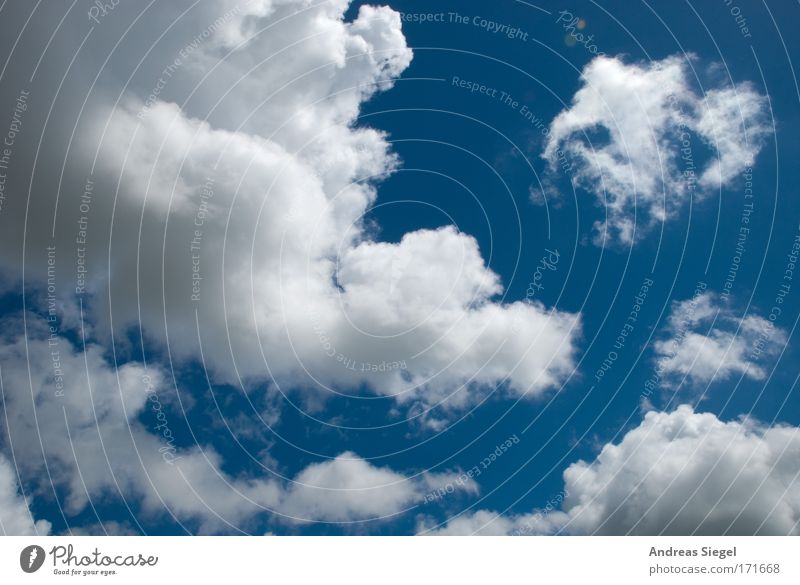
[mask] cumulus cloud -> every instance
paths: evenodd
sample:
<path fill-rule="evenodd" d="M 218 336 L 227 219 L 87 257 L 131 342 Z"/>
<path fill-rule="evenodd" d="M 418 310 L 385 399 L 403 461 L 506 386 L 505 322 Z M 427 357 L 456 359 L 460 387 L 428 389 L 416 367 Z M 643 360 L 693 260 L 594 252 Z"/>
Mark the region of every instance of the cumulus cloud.
<path fill-rule="evenodd" d="M 28 193 L 26 177 L 35 176 L 29 198 L 8 198 L 0 216 L 5 244 L 0 250 L 4 290 L 18 291 L 24 264 L 26 295 L 51 319 L 8 320 L 0 349 L 11 445 L 22 477 L 55 483 L 60 505 L 69 518 L 91 508 L 94 498 L 120 498 L 147 517 L 165 517 L 199 532 L 247 530 L 266 511 L 279 520 L 348 522 L 395 515 L 450 478 L 447 473 L 406 475 L 370 463 L 349 452 L 299 471 L 294 480 L 265 473 L 251 477 L 236 475 L 204 436 L 195 447 L 173 444 L 175 421 L 153 429 L 144 422 L 156 416 L 162 425 L 175 392 L 157 362 L 130 361 L 131 357 L 166 349 L 178 368 L 203 363 L 213 382 L 258 385 L 270 380 L 282 390 L 313 393 L 369 388 L 412 410 L 444 402 L 447 409 L 471 405 L 497 384 L 514 395 L 534 397 L 559 385 L 573 369 L 581 317 L 534 303 L 504 303 L 501 279 L 486 266 L 475 238 L 449 227 L 411 232 L 396 243 L 375 242 L 363 219 L 377 197 L 376 186 L 399 166 L 386 135 L 357 121 L 362 103 L 390 87 L 412 60 L 397 12 L 385 7 L 360 6 L 353 20 L 344 20 L 350 1 L 220 0 L 184 7 L 177 3 L 156 3 L 143 20 L 169 24 L 169 33 L 135 24 L 136 48 L 129 45 L 126 26 L 139 16 L 137 7 L 121 4 L 85 43 L 60 87 L 58 115 L 48 118 L 47 137 L 37 149 L 22 138 L 35 135 L 42 116 L 25 117 L 5 192 Z M 85 18 L 66 17 L 51 50 L 85 34 Z M 31 96 L 50 94 L 50 80 L 63 77 L 44 59 Z M 32 33 L 21 40 L 19 57 L 42 54 Z M 154 44 L 127 81 L 122 73 L 141 58 L 136 49 Z M 52 487 L 41 484 L 36 496 L 52 497 Z"/>
<path fill-rule="evenodd" d="M 626 63 L 618 58 L 601 56 L 592 60 L 580 75 L 583 85 L 576 93 L 569 108 L 563 111 L 552 121 L 544 155 L 554 171 L 563 157 L 572 161 L 571 176 L 573 184 L 592 193 L 605 208 L 606 220 L 595 223 L 595 240 L 601 242 L 605 230 L 609 240 L 629 244 L 654 224 L 670 219 L 693 194 L 701 196 L 726 186 L 740 173 L 751 167 L 771 130 L 766 117 L 767 99 L 746 82 L 734 87 L 712 87 L 699 94 L 693 89 L 686 60 L 677 56 L 647 63 Z"/>
<path fill-rule="evenodd" d="M 0 532 L 7 536 L 47 535 L 51 529 L 51 524 L 46 520 L 34 520 L 25 498 L 19 493 L 16 475 L 11 463 L 0 453 Z"/>
<path fill-rule="evenodd" d="M 76 515 L 97 499 L 112 497 L 140 502 L 145 514 L 168 514 L 177 521 L 197 521 L 201 531 L 226 530 L 245 522 L 248 516 L 278 502 L 279 488 L 273 481 L 249 482 L 235 480 L 220 472 L 220 459 L 213 449 L 197 447 L 179 452 L 173 433 L 179 420 L 163 413 L 170 393 L 161 372 L 138 363 L 129 363 L 115 367 L 107 362 L 99 346 L 76 347 L 66 336 L 51 335 L 47 323 L 32 316 L 24 334 L 19 323 L 5 323 L 7 332 L 0 349 L 6 412 L 9 418 L 9 444 L 23 477 L 36 478 L 64 489 L 65 496 L 59 504 L 67 515 Z M 142 414 L 158 417 L 152 433 L 138 420 Z M 43 482 L 38 493 L 45 494 L 52 488 Z"/>
<path fill-rule="evenodd" d="M 397 243 L 374 242 L 362 219 L 376 199 L 376 185 L 400 164 L 383 133 L 356 123 L 362 102 L 389 88 L 413 58 L 402 34 L 399 15 L 388 8 L 361 6 L 354 21 L 344 21 L 348 1 L 313 3 L 297 0 L 247 3 L 189 49 L 179 46 L 165 52 L 155 75 L 164 85 L 156 97 L 139 73 L 123 92 L 116 77 L 102 75 L 88 116 L 63 131 L 76 134 L 72 155 L 64 165 L 66 188 L 34 191 L 35 206 L 5 207 L 10 239 L 21 242 L 26 224 L 27 286 L 42 286 L 49 275 L 45 248 L 54 244 L 56 289 L 60 298 L 82 297 L 97 341 L 125 340 L 129 328 L 141 326 L 147 343 L 165 348 L 181 363 L 202 359 L 214 382 L 236 384 L 272 380 L 284 390 L 347 393 L 362 387 L 423 409 L 443 402 L 445 410 L 473 404 L 497 384 L 515 396 L 535 397 L 558 386 L 573 371 L 581 316 L 534 303 L 504 303 L 501 279 L 486 266 L 475 239 L 450 227 L 408 233 Z M 228 14 L 239 5 L 227 0 L 177 23 L 178 30 L 200 30 L 218 14 Z M 20 274 L 18 249 L 0 250 L 5 266 Z M 62 192 L 55 220 L 53 193 Z"/>
<path fill-rule="evenodd" d="M 798 481 L 800 457 L 800 428 L 780 425 L 769 427 L 747 418 L 725 423 L 712 414 L 695 412 L 686 404 L 671 412 L 649 412 L 640 425 L 627 433 L 619 444 L 607 444 L 593 462 L 578 461 L 564 471 L 565 495 L 562 509 L 538 510 L 531 514 L 507 516 L 484 510 L 473 512 L 453 519 L 440 529 L 427 526 L 431 534 L 610 534 L 677 535 L 762 534 L 783 535 L 800 534 L 800 485 Z"/>
<path fill-rule="evenodd" d="M 577 315 L 547 309 L 540 304 L 525 302 L 506 304 L 492 302 L 491 297 L 503 291 L 498 277 L 485 266 L 475 240 L 450 227 L 437 230 L 423 230 L 406 234 L 399 244 L 364 242 L 347 251 L 342 258 L 337 278 L 343 290 L 341 298 L 348 322 L 359 331 L 372 337 L 371 349 L 358 352 L 372 362 L 377 362 L 387 355 L 413 356 L 408 362 L 408 368 L 382 379 L 372 378 L 372 384 L 381 391 L 394 394 L 400 402 L 421 397 L 428 402 L 446 398 L 448 407 L 469 402 L 469 391 L 450 393 L 459 384 L 485 385 L 507 379 L 510 391 L 518 396 L 535 396 L 556 385 L 574 368 L 575 340 L 581 323 Z M 339 341 L 347 352 L 355 352 L 364 339 L 356 338 Z"/>
<path fill-rule="evenodd" d="M 351 452 L 345 452 L 334 459 L 309 466 L 295 477 L 285 496 L 282 507 L 283 512 L 298 520 L 311 519 L 339 522 L 347 522 L 357 518 L 370 517 L 374 519 L 385 518 L 402 513 L 423 499 L 425 495 L 438 487 L 450 484 L 462 486 L 456 482 L 457 474 L 423 473 L 411 478 L 387 468 L 374 466 Z M 464 483 L 463 489 L 474 493 L 478 489 L 474 483 Z"/>
<path fill-rule="evenodd" d="M 169 409 L 171 391 L 161 370 L 134 362 L 115 367 L 105 358 L 99 345 L 78 348 L 66 337 L 52 334 L 46 321 L 33 315 L 27 320 L 27 335 L 23 335 L 21 322 L 6 319 L 0 353 L 9 441 L 5 448 L 12 452 L 23 476 L 40 480 L 37 493 L 44 495 L 51 487 L 43 482 L 51 481 L 66 494 L 59 504 L 68 516 L 77 515 L 96 501 L 117 498 L 124 502 L 137 501 L 145 515 L 168 517 L 202 533 L 246 531 L 256 519 L 268 512 L 274 522 L 363 522 L 388 518 L 421 501 L 427 492 L 456 478 L 452 473 L 422 473 L 409 477 L 385 467 L 375 466 L 351 452 L 305 467 L 293 479 L 279 480 L 277 471 L 264 465 L 264 473 L 255 477 L 233 476 L 223 471 L 223 460 L 211 446 L 181 447 L 172 431 L 181 423 L 177 409 Z M 24 500 L 17 493 L 16 478 L 5 458 L 0 455 L 0 519 L 7 534 L 31 533 L 34 525 Z M 34 524 L 40 533 L 48 532 L 50 524 L 44 520 Z M 78 529 L 103 533 L 101 524 Z M 474 483 L 462 486 L 474 493 Z M 118 529 L 112 524 L 105 531 Z"/>
<path fill-rule="evenodd" d="M 705 383 L 724 380 L 737 376 L 745 376 L 755 380 L 763 380 L 768 373 L 758 363 L 761 358 L 776 355 L 788 340 L 787 334 L 767 319 L 752 313 L 743 318 L 737 316 L 725 305 L 721 304 L 711 292 L 705 292 L 690 299 L 673 303 L 664 337 L 656 341 L 653 346 L 657 362 L 656 377 L 661 379 L 661 385 L 676 385 L 686 378 L 692 383 Z"/>

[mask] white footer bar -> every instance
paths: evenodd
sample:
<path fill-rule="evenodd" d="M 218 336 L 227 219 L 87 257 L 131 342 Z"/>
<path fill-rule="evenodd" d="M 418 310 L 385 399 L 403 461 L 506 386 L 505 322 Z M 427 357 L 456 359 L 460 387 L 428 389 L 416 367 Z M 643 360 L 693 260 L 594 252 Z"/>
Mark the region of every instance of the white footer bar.
<path fill-rule="evenodd" d="M 0 583 L 70 582 L 75 583 L 168 583 L 170 579 L 199 578 L 206 584 L 218 579 L 263 577 L 265 583 L 343 584 L 358 585 L 454 583 L 460 585 L 513 582 L 541 583 L 543 579 L 594 582 L 622 584 L 711 583 L 800 583 L 800 540 L 794 537 L 335 537 L 6 537 L 0 539 Z"/>

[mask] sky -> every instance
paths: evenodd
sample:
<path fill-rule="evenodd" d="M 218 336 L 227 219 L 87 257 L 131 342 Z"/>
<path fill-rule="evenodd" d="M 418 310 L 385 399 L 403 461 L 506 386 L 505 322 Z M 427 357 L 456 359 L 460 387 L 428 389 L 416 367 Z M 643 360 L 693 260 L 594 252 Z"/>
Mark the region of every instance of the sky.
<path fill-rule="evenodd" d="M 800 442 L 796 328 L 800 311 L 798 158 L 797 6 L 787 2 L 502 2 L 393 0 L 381 5 L 349 0 L 230 0 L 100 3 L 9 0 L 0 5 L 0 332 L 0 532 L 5 534 L 502 535 L 800 534 Z"/>

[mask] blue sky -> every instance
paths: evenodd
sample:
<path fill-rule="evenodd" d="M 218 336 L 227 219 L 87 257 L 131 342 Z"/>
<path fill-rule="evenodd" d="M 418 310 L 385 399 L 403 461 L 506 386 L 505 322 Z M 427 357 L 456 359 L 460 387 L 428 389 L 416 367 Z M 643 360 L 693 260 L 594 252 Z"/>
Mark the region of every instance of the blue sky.
<path fill-rule="evenodd" d="M 796 326 L 800 307 L 790 254 L 800 230 L 797 177 L 798 88 L 794 71 L 796 7 L 783 2 L 686 4 L 474 2 L 389 2 L 392 12 L 354 3 L 218 1 L 205 6 L 119 7 L 87 20 L 88 7 L 34 10 L 18 2 L 4 8 L 2 109 L 11 121 L 23 87 L 31 90 L 11 154 L 4 207 L 0 211 L 3 405 L 0 516 L 6 533 L 460 534 L 797 533 L 800 513 Z M 87 290 L 77 293 L 75 223 L 82 214 L 89 217 Z M 55 318 L 48 322 L 46 245 L 56 246 Z M 59 348 L 67 381 L 66 397 L 55 388 L 52 348 Z M 90 179 L 94 188 L 90 207 L 80 207 Z M 192 266 L 203 276 L 192 298 Z"/>

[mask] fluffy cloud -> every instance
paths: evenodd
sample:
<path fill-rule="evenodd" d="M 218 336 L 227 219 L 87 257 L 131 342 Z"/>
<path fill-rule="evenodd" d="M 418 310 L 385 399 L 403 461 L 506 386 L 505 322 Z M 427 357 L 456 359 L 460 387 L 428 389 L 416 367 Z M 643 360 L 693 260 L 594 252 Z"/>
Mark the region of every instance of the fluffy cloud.
<path fill-rule="evenodd" d="M 18 322 L 5 322 L 6 334 L 0 347 L 6 413 L 9 418 L 9 445 L 23 477 L 48 481 L 64 489 L 64 499 L 59 503 L 67 515 L 76 515 L 95 499 L 115 496 L 124 501 L 140 501 L 145 514 L 167 513 L 178 521 L 196 520 L 201 531 L 226 530 L 241 524 L 251 515 L 278 502 L 280 489 L 274 481 L 251 482 L 235 480 L 219 472 L 220 458 L 212 449 L 195 448 L 178 451 L 172 433 L 178 421 L 165 410 L 170 394 L 161 371 L 135 363 L 116 366 L 107 362 L 99 345 L 77 348 L 65 337 L 50 334 L 47 323 L 31 315 L 24 335 Z M 157 416 L 158 431 L 151 432 L 138 420 L 141 415 Z M 45 494 L 52 488 L 42 482 L 37 493 Z"/>
<path fill-rule="evenodd" d="M 685 59 L 676 56 L 644 64 L 627 64 L 618 58 L 600 56 L 591 61 L 582 72 L 583 87 L 575 94 L 571 105 L 552 121 L 544 155 L 555 171 L 562 157 L 572 159 L 572 183 L 593 193 L 605 207 L 607 221 L 595 223 L 596 240 L 600 241 L 606 228 L 612 241 L 630 243 L 651 225 L 668 219 L 694 194 L 701 195 L 728 185 L 737 175 L 752 165 L 771 129 L 766 120 L 767 100 L 747 83 L 732 87 L 714 87 L 699 95 L 692 89 Z"/>
<path fill-rule="evenodd" d="M 331 460 L 311 465 L 296 476 L 284 499 L 281 511 L 298 520 L 309 519 L 339 522 L 347 522 L 357 518 L 385 518 L 402 513 L 423 499 L 425 495 L 440 486 L 457 485 L 457 474 L 443 474 L 423 473 L 411 479 L 390 469 L 374 466 L 350 452 L 346 452 Z M 474 493 L 478 489 L 474 483 L 465 483 L 463 488 Z"/>
<path fill-rule="evenodd" d="M 266 0 L 217 0 L 183 11 L 177 3 L 157 3 L 147 21 L 172 24 L 163 39 L 156 27 L 135 28 L 136 48 L 128 45 L 125 28 L 139 13 L 121 4 L 86 43 L 60 89 L 59 115 L 48 118 L 47 139 L 35 150 L 19 139 L 6 192 L 28 192 L 25 177 L 36 176 L 29 200 L 10 198 L 3 206 L 2 286 L 16 291 L 25 265 L 25 289 L 32 300 L 48 288 L 55 295 L 41 301 L 54 319 L 46 323 L 30 315 L 25 330 L 17 320 L 4 328 L 0 353 L 13 451 L 23 477 L 54 482 L 68 517 L 89 509 L 94 498 L 121 498 L 146 517 L 164 515 L 199 532 L 247 530 L 265 511 L 288 520 L 349 522 L 393 515 L 412 505 L 448 474 L 405 476 L 347 453 L 299 472 L 296 480 L 238 476 L 202 437 L 194 447 L 173 446 L 163 427 L 149 429 L 143 421 L 167 415 L 174 391 L 157 363 L 143 364 L 128 357 L 168 348 L 174 366 L 203 364 L 214 382 L 262 386 L 266 379 L 283 389 L 313 393 L 367 387 L 412 409 L 444 402 L 448 409 L 472 404 L 497 383 L 515 395 L 533 397 L 558 386 L 573 369 L 581 318 L 534 303 L 503 303 L 501 281 L 485 264 L 475 239 L 450 227 L 409 233 L 398 243 L 375 243 L 363 219 L 376 199 L 376 185 L 399 165 L 385 135 L 358 122 L 361 105 L 377 92 L 387 90 L 412 61 L 397 12 L 386 7 L 361 6 L 352 22 L 344 19 L 350 1 Z M 67 18 L 62 29 L 70 39 L 85 35 L 86 20 Z M 123 86 L 130 65 L 152 34 L 153 47 Z M 37 81 L 62 78 L 43 61 Z M 26 34 L 19 55 L 42 54 Z M 36 497 L 51 497 L 52 487 L 41 484 Z M 42 173 L 39 168 L 62 169 L 62 173 Z M 145 348 L 129 347 L 141 338 Z"/>
<path fill-rule="evenodd" d="M 577 315 L 556 311 L 549 312 L 540 304 L 518 302 L 505 305 L 491 302 L 491 297 L 503 291 L 497 275 L 486 268 L 474 239 L 449 227 L 436 230 L 424 230 L 406 234 L 399 244 L 364 242 L 346 252 L 341 259 L 338 281 L 342 288 L 342 305 L 351 326 L 374 339 L 369 350 L 358 352 L 373 363 L 392 355 L 409 356 L 408 368 L 391 375 L 372 379 L 372 384 L 381 391 L 394 394 L 401 401 L 417 398 L 423 392 L 425 401 L 446 400 L 449 407 L 469 402 L 469 391 L 452 392 L 460 383 L 487 385 L 507 378 L 512 392 L 519 396 L 535 396 L 559 383 L 574 367 L 575 341 L 580 322 Z M 340 339 L 340 347 L 352 355 L 365 340 L 360 336 L 349 339 Z"/>
<path fill-rule="evenodd" d="M 503 536 L 512 534 L 516 518 L 502 516 L 496 512 L 485 510 L 478 510 L 473 512 L 467 512 L 448 520 L 444 526 L 436 526 L 429 518 L 423 518 L 417 528 L 419 535 L 453 536 Z"/>
<path fill-rule="evenodd" d="M 653 346 L 657 361 L 656 374 L 664 385 L 674 385 L 687 378 L 693 383 L 707 383 L 713 380 L 720 381 L 739 375 L 762 381 L 766 376 L 766 372 L 758 363 L 759 358 L 776 354 L 789 341 L 785 331 L 774 326 L 772 322 L 758 315 L 751 314 L 743 318 L 737 317 L 731 310 L 717 302 L 712 292 L 705 292 L 690 299 L 673 303 L 664 338 L 656 341 Z"/>
<path fill-rule="evenodd" d="M 565 496 L 562 510 L 540 510 L 528 515 L 504 517 L 485 510 L 459 516 L 439 530 L 432 529 L 427 533 L 464 534 L 486 533 L 497 534 L 669 534 L 673 535 L 764 534 L 784 535 L 800 533 L 800 483 L 797 478 L 800 459 L 800 428 L 784 426 L 768 427 L 748 419 L 724 423 L 712 414 L 694 412 L 691 407 L 684 405 L 671 412 L 649 412 L 641 424 L 626 434 L 618 445 L 607 444 L 594 461 L 573 463 L 564 473 Z"/>
<path fill-rule="evenodd" d="M 5 535 L 16 535 L 20 536 L 31 535 L 46 535 L 50 532 L 51 524 L 45 520 L 35 521 L 26 501 L 19 492 L 15 472 L 11 463 L 0 453 L 0 534 Z"/>
<path fill-rule="evenodd" d="M 67 516 L 77 515 L 94 501 L 115 497 L 140 503 L 144 515 L 164 515 L 201 532 L 245 532 L 254 520 L 270 512 L 274 521 L 363 522 L 388 518 L 422 500 L 427 492 L 456 478 L 452 473 L 421 473 L 410 478 L 384 467 L 377 467 L 348 451 L 331 460 L 309 465 L 290 481 L 280 481 L 266 471 L 263 477 L 234 477 L 222 471 L 223 461 L 212 447 L 197 445 L 188 449 L 176 444 L 172 430 L 179 424 L 177 409 L 169 409 L 171 392 L 161 371 L 135 362 L 113 367 L 95 344 L 82 351 L 64 336 L 51 335 L 46 321 L 31 315 L 27 321 L 27 335 L 23 335 L 20 321 L 5 320 L 5 334 L 0 347 L 5 405 L 10 441 L 6 448 L 12 450 L 23 477 L 47 478 L 66 495 L 60 503 Z M 24 500 L 17 493 L 16 478 L 5 459 L 0 457 L 0 509 L 4 530 L 11 534 L 30 533 L 34 526 Z M 48 522 L 38 521 L 35 528 L 41 533 L 49 531 Z M 37 493 L 45 494 L 51 486 L 40 483 Z M 465 484 L 463 488 L 475 492 L 474 484 Z M 101 525 L 84 529 L 102 532 Z"/>
<path fill-rule="evenodd" d="M 180 47 L 164 53 L 163 91 L 150 100 L 150 87 L 138 76 L 121 92 L 116 78 L 101 77 L 91 116 L 78 121 L 73 155 L 65 166 L 65 188 L 34 192 L 35 205 L 17 207 L 18 221 L 8 223 L 10 240 L 27 241 L 27 269 L 28 287 L 42 286 L 47 277 L 46 245 L 55 244 L 55 279 L 60 299 L 73 298 L 78 287 L 97 341 L 126 340 L 129 329 L 141 327 L 147 343 L 166 348 L 179 363 L 202 359 L 214 381 L 235 384 L 273 380 L 282 389 L 321 393 L 365 387 L 417 409 L 444 403 L 444 411 L 474 403 L 499 382 L 515 396 L 535 397 L 558 386 L 573 371 L 581 317 L 534 303 L 502 303 L 500 278 L 486 266 L 475 239 L 450 227 L 412 232 L 396 244 L 372 241 L 362 219 L 376 199 L 376 184 L 399 164 L 384 134 L 356 123 L 361 103 L 389 87 L 411 60 L 396 11 L 361 5 L 354 21 L 344 21 L 348 1 L 312 3 L 301 0 L 245 3 L 184 57 Z M 227 0 L 179 22 L 180 29 L 199 31 L 218 14 L 230 14 L 238 5 Z M 12 248 L 0 250 L 7 267 L 23 257 Z M 61 192 L 53 241 L 51 235 L 55 192 Z M 76 277 L 79 260 L 86 280 Z"/>

